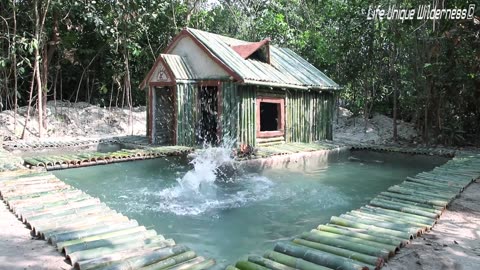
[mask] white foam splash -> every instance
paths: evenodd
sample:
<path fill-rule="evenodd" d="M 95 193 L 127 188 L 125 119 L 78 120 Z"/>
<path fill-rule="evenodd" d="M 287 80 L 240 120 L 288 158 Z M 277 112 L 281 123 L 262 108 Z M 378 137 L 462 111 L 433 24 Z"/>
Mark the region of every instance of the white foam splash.
<path fill-rule="evenodd" d="M 147 207 L 155 211 L 168 212 L 178 215 L 198 215 L 211 210 L 227 209 L 241 207 L 250 202 L 259 201 L 269 198 L 271 194 L 269 188 L 273 183 L 265 177 L 257 175 L 243 175 L 233 181 L 225 181 L 225 172 L 221 170 L 226 167 L 230 169 L 233 168 L 233 141 L 228 141 L 217 147 L 213 147 L 205 144 L 204 148 L 196 152 L 194 159 L 190 162 L 194 167 L 182 177 L 176 179 L 177 183 L 172 186 L 159 191 L 148 191 L 144 192 L 144 196 L 150 198 L 154 197 L 157 204 Z"/>
<path fill-rule="evenodd" d="M 240 208 L 250 203 L 266 200 L 272 196 L 271 188 L 274 184 L 268 178 L 253 174 L 251 175 L 244 175 L 239 179 L 234 182 L 226 183 L 223 185 L 212 184 L 201 187 L 199 191 L 188 189 L 178 185 L 158 191 L 143 191 L 144 201 L 140 200 L 136 201 L 136 207 L 132 207 L 130 211 L 143 211 L 146 209 L 157 212 L 171 213 L 181 216 L 188 215 L 193 216 L 203 214 L 210 211 L 214 211 L 226 209 Z"/>
<path fill-rule="evenodd" d="M 191 162 L 193 164 L 194 168 L 188 172 L 181 178 L 176 179 L 180 188 L 184 191 L 192 191 L 200 194 L 202 186 L 211 186 L 216 181 L 219 167 L 226 164 L 230 165 L 233 163 L 232 152 L 232 148 L 228 145 L 223 145 L 219 147 L 206 146 L 207 147 L 197 152 L 197 154 Z"/>

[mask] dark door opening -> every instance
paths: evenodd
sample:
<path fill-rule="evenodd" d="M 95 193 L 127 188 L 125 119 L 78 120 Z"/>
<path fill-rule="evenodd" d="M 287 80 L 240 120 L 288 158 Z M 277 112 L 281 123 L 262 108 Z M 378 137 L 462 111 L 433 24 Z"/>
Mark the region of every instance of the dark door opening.
<path fill-rule="evenodd" d="M 279 116 L 280 106 L 278 103 L 260 102 L 260 131 L 275 131 L 279 129 Z"/>
<path fill-rule="evenodd" d="M 218 137 L 217 132 L 218 122 L 217 118 L 218 114 L 218 88 L 215 86 L 201 86 L 199 95 L 200 109 L 200 124 L 199 141 L 203 143 L 216 144 L 218 143 Z"/>
<path fill-rule="evenodd" d="M 154 93 L 154 97 L 153 104 L 154 108 L 153 115 L 154 113 L 153 136 L 153 143 L 163 145 L 173 145 L 174 141 L 174 129 L 175 131 L 174 122 L 175 124 L 174 96 L 173 89 L 169 87 L 162 88 L 155 88 Z"/>

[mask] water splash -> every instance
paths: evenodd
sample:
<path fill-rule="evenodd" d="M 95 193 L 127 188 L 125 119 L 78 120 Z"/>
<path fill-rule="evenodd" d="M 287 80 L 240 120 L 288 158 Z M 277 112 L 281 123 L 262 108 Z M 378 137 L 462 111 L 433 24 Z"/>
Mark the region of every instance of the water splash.
<path fill-rule="evenodd" d="M 145 190 L 141 192 L 143 198 L 140 198 L 130 210 L 136 212 L 135 210 L 143 211 L 146 209 L 156 212 L 172 213 L 179 216 L 187 215 L 192 216 L 208 213 L 211 215 L 217 215 L 217 212 L 223 210 L 243 207 L 248 204 L 260 201 L 266 200 L 272 196 L 272 192 L 271 188 L 274 184 L 268 178 L 254 174 L 244 175 L 232 182 L 216 182 L 212 183 L 208 182 L 202 182 L 198 191 L 194 189 L 186 188 L 178 183 L 171 187 L 158 191 Z"/>
<path fill-rule="evenodd" d="M 223 176 L 225 174 L 219 169 L 229 167 L 233 167 L 233 159 L 232 155 L 233 151 L 232 143 L 223 143 L 220 147 L 213 147 L 208 145 L 201 150 L 197 151 L 195 157 L 191 162 L 193 165 L 193 169 L 186 173 L 182 178 L 178 178 L 177 181 L 179 185 L 180 191 L 200 193 L 202 189 L 207 190 L 212 187 L 212 184 L 216 181 L 219 176 Z"/>
<path fill-rule="evenodd" d="M 171 186 L 158 191 L 143 191 L 144 200 L 137 201 L 138 203 L 155 201 L 154 205 L 150 204 L 147 208 L 156 211 L 172 213 L 179 215 L 198 215 L 209 211 L 236 208 L 241 207 L 249 203 L 268 199 L 271 195 L 270 188 L 273 184 L 268 178 L 253 174 L 249 174 L 237 173 L 233 160 L 235 141 L 227 141 L 216 147 L 209 145 L 204 145 L 204 148 L 196 152 L 192 161 L 193 168 L 182 177 L 176 178 L 176 183 Z"/>

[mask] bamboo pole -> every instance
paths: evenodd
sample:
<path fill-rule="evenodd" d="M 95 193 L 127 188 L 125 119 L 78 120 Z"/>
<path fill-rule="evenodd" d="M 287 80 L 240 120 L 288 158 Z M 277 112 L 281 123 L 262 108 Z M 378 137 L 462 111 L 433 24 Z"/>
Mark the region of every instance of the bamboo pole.
<path fill-rule="evenodd" d="M 48 222 L 55 218 L 64 218 L 68 216 L 77 215 L 80 213 L 84 212 L 88 212 L 103 211 L 108 210 L 108 207 L 103 203 L 99 204 L 95 204 L 76 208 L 69 209 L 55 213 L 48 213 L 31 217 L 30 217 L 25 221 L 29 224 L 39 222 L 39 220 L 45 220 Z"/>
<path fill-rule="evenodd" d="M 294 270 L 295 268 L 273 261 L 269 259 L 258 256 L 249 256 L 248 259 L 248 261 L 261 266 L 265 267 L 269 269 L 276 270 Z"/>
<path fill-rule="evenodd" d="M 351 270 L 364 270 L 373 269 L 376 267 L 371 267 L 347 258 L 332 254 L 296 245 L 284 243 L 277 243 L 274 248 L 274 251 L 280 252 L 288 255 L 304 259 L 313 263 L 321 265 L 330 268 L 334 269 Z"/>
<path fill-rule="evenodd" d="M 67 258 L 74 264 L 79 261 L 89 260 L 116 252 L 119 252 L 137 248 L 150 248 L 159 249 L 173 246 L 175 242 L 167 240 L 161 236 L 154 236 L 147 239 L 127 239 L 131 241 L 126 241 L 122 243 L 118 243 L 114 244 L 112 243 L 102 246 L 90 249 L 76 251 L 72 253 L 67 254 Z"/>
<path fill-rule="evenodd" d="M 119 269 L 119 267 L 125 267 L 122 269 L 137 269 L 146 265 L 138 266 L 139 261 L 145 260 L 152 261 L 153 257 L 159 259 L 149 264 L 151 264 L 160 261 L 162 257 L 166 258 L 177 255 L 185 252 L 180 251 L 177 245 L 173 247 L 159 248 L 138 248 L 132 249 L 113 252 L 107 255 L 100 257 L 95 258 L 95 259 L 79 261 L 74 264 L 75 269 L 83 270 L 90 269 Z M 132 267 L 128 268 L 127 266 L 129 262 L 132 262 Z M 174 251 L 179 253 L 173 255 Z M 133 264 L 137 264 L 135 268 Z"/>
<path fill-rule="evenodd" d="M 392 217 L 387 215 L 382 215 L 373 213 L 366 211 L 362 211 L 354 210 L 347 213 L 349 215 L 354 216 L 359 218 L 363 218 L 371 220 L 384 221 L 390 222 L 404 226 L 415 226 L 419 228 L 424 228 L 419 230 L 423 233 L 424 232 L 431 229 L 432 225 L 421 223 L 414 221 L 404 219 L 400 220 L 396 217 Z"/>
<path fill-rule="evenodd" d="M 33 231 L 39 231 L 36 229 L 48 226 L 60 226 L 66 224 L 70 222 L 75 222 L 81 219 L 89 218 L 100 215 L 112 215 L 118 213 L 105 206 L 100 207 L 89 207 L 80 209 L 76 211 L 72 211 L 72 212 L 60 215 L 46 217 L 41 219 L 33 220 L 27 220 L 26 224 L 27 223 Z"/>
<path fill-rule="evenodd" d="M 78 239 L 71 240 L 62 242 L 57 242 L 56 245 L 58 251 L 64 252 L 66 247 L 78 244 L 86 244 L 89 242 L 104 239 L 114 238 L 115 237 L 128 235 L 134 233 L 144 233 L 147 229 L 143 226 L 139 226 L 137 227 L 130 228 L 104 233 L 95 235 Z"/>
<path fill-rule="evenodd" d="M 414 205 L 414 203 L 410 204 L 411 203 L 403 203 L 391 200 L 387 200 L 380 198 L 377 197 L 370 202 L 370 204 L 387 204 L 393 207 L 397 207 L 406 209 L 410 211 L 415 211 L 422 215 L 424 215 L 431 218 L 437 218 L 442 212 L 441 210 L 437 210 L 437 209 L 418 206 Z M 383 207 L 386 208 L 388 207 Z"/>
<path fill-rule="evenodd" d="M 107 222 L 112 220 L 121 221 L 128 221 L 128 217 L 122 215 L 112 210 L 112 211 L 105 213 L 102 212 L 95 214 L 80 216 L 76 219 L 64 221 L 65 220 L 60 220 L 55 222 L 51 222 L 38 225 L 32 228 L 33 234 L 38 236 L 44 239 L 53 233 L 65 232 L 73 230 L 82 226 L 93 225 L 100 223 Z"/>
<path fill-rule="evenodd" d="M 107 226 L 129 221 L 128 217 L 124 216 L 120 214 L 113 215 L 103 215 L 98 217 L 83 219 L 81 221 L 73 223 L 69 223 L 63 226 L 58 226 L 48 229 L 41 230 L 35 229 L 34 233 L 36 232 L 40 237 L 44 239 L 48 239 L 52 236 L 57 234 L 66 233 L 73 231 L 88 229 L 95 226 L 101 226 L 99 225 Z"/>
<path fill-rule="evenodd" d="M 388 215 L 389 216 L 395 217 L 401 219 L 406 219 L 428 224 L 435 224 L 437 219 L 425 217 L 419 215 L 413 214 L 408 213 L 395 210 L 386 209 L 372 206 L 368 205 L 365 206 L 361 207 L 360 210 L 365 211 L 372 212 L 376 214 Z"/>
<path fill-rule="evenodd" d="M 106 239 L 102 239 L 86 242 L 76 244 L 64 247 L 63 252 L 67 255 L 78 251 L 89 250 L 95 248 L 102 247 L 110 245 L 122 244 L 128 242 L 136 240 L 143 240 L 157 236 L 157 232 L 154 230 L 147 230 L 147 231 L 131 233 L 131 234 L 117 236 Z M 159 235 L 158 236 L 164 240 L 165 240 L 163 236 Z"/>
<path fill-rule="evenodd" d="M 343 257 L 352 259 L 369 265 L 373 265 L 377 268 L 382 267 L 384 263 L 384 259 L 379 256 L 374 256 L 366 255 L 365 253 L 361 252 L 352 251 L 351 249 L 340 248 L 332 245 L 328 245 L 316 242 L 308 241 L 303 239 L 295 238 L 293 242 L 300 245 L 316 249 L 322 251 L 337 255 Z"/>
<path fill-rule="evenodd" d="M 410 206 L 421 207 L 423 208 L 437 210 L 440 215 L 446 208 L 444 207 L 426 203 L 413 202 L 413 201 L 395 197 L 386 196 L 382 194 L 379 194 L 376 198 L 382 200 L 405 204 Z"/>
<path fill-rule="evenodd" d="M 364 229 L 375 232 L 394 236 L 399 237 L 403 239 L 413 239 L 413 234 L 408 233 L 379 227 L 371 225 L 364 224 L 359 222 L 355 222 L 345 219 L 338 217 L 333 216 L 330 220 L 331 223 L 334 224 L 346 227 Z"/>
<path fill-rule="evenodd" d="M 305 260 L 287 255 L 274 251 L 267 251 L 264 255 L 264 257 L 271 260 L 296 269 L 303 270 L 331 270 L 331 268 L 329 268 L 316 264 L 310 262 Z"/>
<path fill-rule="evenodd" d="M 188 252 L 181 253 L 179 254 L 152 264 L 145 267 L 140 268 L 140 270 L 153 270 L 166 269 L 173 266 L 187 261 L 192 259 L 196 257 L 196 256 L 195 252 L 191 251 L 186 251 Z"/>
<path fill-rule="evenodd" d="M 238 261 L 235 265 L 235 267 L 241 270 L 267 270 L 270 269 L 263 266 L 257 264 L 249 261 Z"/>
<path fill-rule="evenodd" d="M 445 207 L 449 204 L 447 200 L 443 200 L 426 198 L 422 196 L 416 196 L 406 195 L 398 193 L 388 192 L 382 192 L 379 194 L 389 197 L 402 199 L 414 202 L 418 202 L 420 203 L 436 205 L 438 206 Z"/>
<path fill-rule="evenodd" d="M 424 230 L 420 227 L 415 227 L 408 224 L 398 223 L 379 220 L 377 219 L 373 220 L 366 215 L 363 215 L 360 219 L 360 217 L 349 214 L 343 214 L 339 217 L 349 220 L 353 221 L 357 221 L 364 224 L 370 225 L 374 225 L 374 226 L 383 228 L 406 232 L 417 236 L 421 235 L 421 234 Z"/>
<path fill-rule="evenodd" d="M 385 260 L 394 255 L 396 250 L 398 249 L 397 247 L 357 238 L 335 234 L 327 232 L 314 230 L 315 231 L 303 233 L 300 236 L 302 239 L 319 243 L 358 252 L 371 256 L 384 258 Z"/>
<path fill-rule="evenodd" d="M 57 234 L 50 236 L 48 239 L 49 242 L 55 245 L 59 242 L 63 242 L 71 240 L 79 239 L 100 234 L 105 233 L 136 227 L 138 226 L 138 222 L 134 220 L 129 221 L 120 223 L 113 224 L 115 225 L 101 226 L 94 227 L 87 229 Z"/>
<path fill-rule="evenodd" d="M 350 230 L 346 227 L 337 227 L 330 225 L 319 225 L 316 230 L 323 231 L 338 234 L 366 240 L 385 244 L 393 246 L 400 247 L 405 246 L 407 242 L 404 240 L 399 238 L 386 235 L 379 235 L 381 234 L 372 235 L 364 233 L 357 232 L 352 230 Z"/>

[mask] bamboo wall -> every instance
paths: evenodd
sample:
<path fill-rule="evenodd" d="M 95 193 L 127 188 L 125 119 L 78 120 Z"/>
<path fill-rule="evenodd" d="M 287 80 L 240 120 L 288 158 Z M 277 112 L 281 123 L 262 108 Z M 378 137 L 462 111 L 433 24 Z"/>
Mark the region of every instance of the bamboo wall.
<path fill-rule="evenodd" d="M 334 103 L 334 94 L 326 91 L 282 90 L 246 85 L 238 85 L 232 82 L 223 82 L 221 89 L 221 107 L 220 130 L 222 138 L 236 139 L 239 144 L 259 145 L 265 143 L 273 143 L 272 139 L 268 140 L 256 138 L 256 96 L 285 98 L 285 136 L 273 139 L 276 142 L 310 142 L 327 139 L 332 139 L 332 127 Z M 197 99 L 198 89 L 197 84 L 187 83 L 179 83 L 176 87 L 176 110 L 177 114 L 176 133 L 177 145 L 193 146 L 197 145 L 198 109 Z"/>
<path fill-rule="evenodd" d="M 334 96 L 331 92 L 305 91 L 287 90 L 286 107 L 286 142 L 310 142 L 318 140 L 332 139 L 332 128 L 334 101 Z"/>
<path fill-rule="evenodd" d="M 256 145 L 256 105 L 255 107 L 256 99 L 256 86 L 238 86 L 239 107 L 239 127 L 237 139 L 240 144 L 248 144 L 253 146 Z"/>
<path fill-rule="evenodd" d="M 152 105 L 153 107 L 152 101 L 150 97 L 150 93 L 152 90 L 152 86 L 149 86 L 148 91 L 146 91 L 147 108 L 146 117 L 146 125 L 147 137 L 148 137 L 150 142 L 152 142 L 151 139 L 152 135 L 151 112 Z"/>
<path fill-rule="evenodd" d="M 240 104 L 239 106 L 240 98 L 238 92 L 237 84 L 230 82 L 223 82 L 221 89 L 221 120 L 220 118 L 221 132 L 222 140 L 235 140 L 238 138 L 239 124 L 239 118 Z"/>
<path fill-rule="evenodd" d="M 177 89 L 176 93 L 177 95 L 177 128 L 176 133 L 177 141 L 177 145 L 192 146 L 196 145 L 196 134 L 197 112 L 197 100 L 198 88 L 197 84 L 187 83 L 178 83 L 176 87 Z"/>

